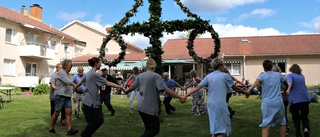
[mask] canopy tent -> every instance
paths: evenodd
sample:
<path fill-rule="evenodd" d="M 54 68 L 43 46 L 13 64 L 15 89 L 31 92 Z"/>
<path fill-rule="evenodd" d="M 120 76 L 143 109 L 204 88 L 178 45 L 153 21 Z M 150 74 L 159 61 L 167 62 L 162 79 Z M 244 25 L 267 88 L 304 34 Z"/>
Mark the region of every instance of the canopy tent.
<path fill-rule="evenodd" d="M 108 66 L 103 64 L 102 65 L 100 69 L 107 68 L 105 69 L 112 70 L 132 70 L 135 66 L 139 68 L 141 70 L 145 67 L 146 63 L 146 61 L 139 61 L 137 62 L 132 63 L 122 62 L 118 63 L 116 67 L 113 66 L 111 67 Z M 75 65 L 74 65 L 69 73 L 72 74 L 77 74 L 77 70 L 79 66 Z M 84 73 L 86 73 L 92 68 L 89 66 L 80 66 L 83 67 L 84 71 Z"/>

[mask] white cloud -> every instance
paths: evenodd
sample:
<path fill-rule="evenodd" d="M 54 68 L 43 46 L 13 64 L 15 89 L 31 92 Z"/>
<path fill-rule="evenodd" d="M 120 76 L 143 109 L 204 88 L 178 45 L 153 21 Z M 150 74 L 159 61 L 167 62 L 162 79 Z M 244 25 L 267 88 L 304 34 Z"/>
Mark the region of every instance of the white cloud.
<path fill-rule="evenodd" d="M 307 28 L 310 28 L 313 32 L 318 33 L 320 33 L 320 16 L 316 16 L 318 17 L 314 17 L 311 22 L 298 22 L 298 24 Z"/>
<path fill-rule="evenodd" d="M 182 0 L 180 1 L 186 5 L 190 10 L 195 11 L 210 12 L 214 13 L 217 12 L 221 12 L 225 11 L 229 9 L 235 8 L 235 7 L 249 4 L 258 3 L 262 3 L 266 1 L 267 0 Z"/>
<path fill-rule="evenodd" d="M 85 21 L 82 23 L 84 23 L 100 31 L 104 33 L 107 33 L 106 30 L 107 27 L 111 27 L 112 25 L 109 24 L 103 25 L 98 22 L 92 21 Z"/>
<path fill-rule="evenodd" d="M 313 30 L 318 33 L 320 33 L 320 16 L 318 16 L 314 18 L 312 22 L 312 26 L 311 24 Z"/>
<path fill-rule="evenodd" d="M 105 15 L 98 13 L 100 14 L 97 14 L 95 15 L 94 20 L 96 22 L 101 22 L 101 18 Z"/>
<path fill-rule="evenodd" d="M 265 9 L 256 9 L 251 12 L 250 15 L 255 15 L 259 17 L 259 18 L 263 18 L 274 15 L 276 12 L 276 11 L 271 9 L 267 9 L 263 8 Z"/>
<path fill-rule="evenodd" d="M 77 12 L 70 13 L 66 12 L 61 12 L 57 14 L 57 18 L 59 18 L 65 21 L 69 21 L 76 20 L 82 18 L 84 18 L 87 14 L 84 12 L 77 11 Z"/>
<path fill-rule="evenodd" d="M 215 18 L 218 23 L 224 22 L 228 19 L 227 18 L 219 17 L 217 17 Z"/>
<path fill-rule="evenodd" d="M 262 18 L 268 17 L 273 15 L 277 12 L 276 11 L 271 9 L 267 9 L 263 8 L 264 9 L 256 9 L 249 13 L 245 13 L 240 15 L 239 17 L 234 20 L 234 21 L 238 23 L 239 22 L 246 19 L 251 17 Z"/>

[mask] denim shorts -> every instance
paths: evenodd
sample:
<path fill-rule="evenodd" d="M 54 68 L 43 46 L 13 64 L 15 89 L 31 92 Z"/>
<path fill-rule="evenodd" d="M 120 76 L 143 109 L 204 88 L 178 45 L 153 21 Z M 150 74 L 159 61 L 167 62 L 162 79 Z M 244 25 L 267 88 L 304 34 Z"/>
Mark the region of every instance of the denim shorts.
<path fill-rule="evenodd" d="M 63 109 L 68 108 L 72 108 L 72 106 L 71 97 L 68 97 L 57 95 L 56 94 L 54 103 L 55 109 L 55 111 L 59 111 L 59 112 Z"/>

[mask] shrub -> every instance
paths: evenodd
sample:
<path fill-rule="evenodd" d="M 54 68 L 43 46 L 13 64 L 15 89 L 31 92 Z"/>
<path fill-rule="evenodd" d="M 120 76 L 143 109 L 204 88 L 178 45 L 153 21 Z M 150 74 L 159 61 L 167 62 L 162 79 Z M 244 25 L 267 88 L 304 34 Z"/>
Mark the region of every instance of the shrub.
<path fill-rule="evenodd" d="M 306 87 L 310 90 L 315 89 L 320 89 L 320 84 L 316 85 L 308 86 Z"/>
<path fill-rule="evenodd" d="M 35 96 L 36 95 L 48 94 L 50 90 L 50 88 L 48 84 L 40 84 L 35 87 L 34 88 L 32 92 Z"/>

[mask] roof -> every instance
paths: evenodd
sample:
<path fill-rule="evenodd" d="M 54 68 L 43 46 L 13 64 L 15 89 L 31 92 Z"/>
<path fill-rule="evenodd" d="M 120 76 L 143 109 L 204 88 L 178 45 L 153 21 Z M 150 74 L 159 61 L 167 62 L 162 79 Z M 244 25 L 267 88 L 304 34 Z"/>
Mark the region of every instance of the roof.
<path fill-rule="evenodd" d="M 310 34 L 308 35 L 291 35 L 269 36 L 264 36 L 242 37 L 230 37 L 220 38 L 221 42 L 221 49 L 220 55 L 229 56 L 239 56 L 243 55 L 250 56 L 256 56 L 279 55 L 309 55 L 320 54 L 320 34 Z M 193 59 L 189 56 L 187 47 L 187 39 L 169 39 L 163 46 L 164 53 L 162 57 L 165 59 L 185 59 L 183 60 Z M 214 52 L 214 40 L 211 38 L 198 38 L 194 40 L 194 49 L 198 56 L 207 57 Z"/>
<path fill-rule="evenodd" d="M 10 10 L 4 7 L 1 7 L 0 5 L 0 17 L 9 20 L 19 23 L 23 24 L 22 25 L 37 29 L 39 29 L 45 31 L 49 33 L 56 34 L 61 36 L 65 36 L 67 38 L 74 40 L 76 40 L 77 39 L 73 37 L 58 30 L 44 23 L 31 18 L 20 13 L 15 11 Z"/>
<path fill-rule="evenodd" d="M 78 23 L 84 26 L 97 32 L 103 35 L 107 35 L 107 32 L 103 31 L 100 30 L 88 24 L 82 22 L 78 20 L 75 20 L 71 22 L 66 25 L 59 30 L 62 31 L 67 28 L 74 24 Z"/>
<path fill-rule="evenodd" d="M 307 35 L 292 35 L 270 36 L 239 37 L 230 37 L 220 38 L 221 42 L 221 50 L 220 55 L 229 56 L 259 56 L 282 55 L 320 55 L 320 34 L 311 34 Z M 162 60 L 178 60 L 193 61 L 192 57 L 188 55 L 187 43 L 188 39 L 168 39 L 162 48 L 164 52 L 162 56 Z M 211 38 L 198 38 L 194 40 L 194 49 L 198 56 L 207 57 L 214 52 L 214 40 Z M 125 56 L 125 61 L 135 61 L 140 60 L 145 57 L 145 53 L 132 53 Z M 85 61 L 94 56 L 90 55 L 91 56 L 82 56 L 72 60 L 78 62 Z M 112 55 L 106 55 L 106 58 L 114 58 L 118 57 L 117 53 Z M 100 55 L 94 55 L 97 57 Z"/>
<path fill-rule="evenodd" d="M 141 60 L 145 58 L 146 58 L 146 57 L 145 53 L 127 53 L 125 56 L 124 62 L 125 61 L 129 62 L 132 61 L 136 61 Z M 76 57 L 71 60 L 74 62 L 83 63 L 87 63 L 87 61 L 93 57 L 99 57 L 99 54 L 95 54 L 97 55 L 87 55 Z M 118 57 L 120 55 L 116 54 L 106 54 L 105 57 L 107 59 L 114 59 Z"/>

